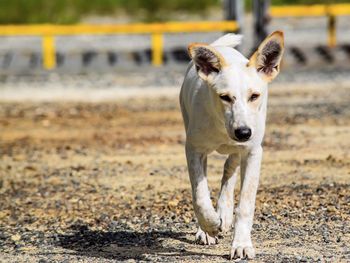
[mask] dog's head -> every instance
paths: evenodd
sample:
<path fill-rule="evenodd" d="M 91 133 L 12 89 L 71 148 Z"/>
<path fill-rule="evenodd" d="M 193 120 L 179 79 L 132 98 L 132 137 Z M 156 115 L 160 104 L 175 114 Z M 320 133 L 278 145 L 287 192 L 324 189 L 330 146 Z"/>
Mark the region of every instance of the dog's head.
<path fill-rule="evenodd" d="M 282 32 L 276 31 L 270 35 L 261 43 L 259 47 L 249 60 L 232 47 L 240 42 L 239 36 L 232 34 L 227 35 L 210 45 L 196 43 L 189 45 L 189 53 L 195 65 L 198 75 L 207 85 L 211 95 L 211 99 L 208 106 L 212 107 L 218 118 L 224 122 L 229 137 L 236 141 L 241 142 L 247 141 L 252 138 L 257 129 L 262 106 L 266 103 L 267 89 L 267 84 L 273 80 L 278 74 L 280 70 L 280 64 L 284 49 L 284 40 Z"/>

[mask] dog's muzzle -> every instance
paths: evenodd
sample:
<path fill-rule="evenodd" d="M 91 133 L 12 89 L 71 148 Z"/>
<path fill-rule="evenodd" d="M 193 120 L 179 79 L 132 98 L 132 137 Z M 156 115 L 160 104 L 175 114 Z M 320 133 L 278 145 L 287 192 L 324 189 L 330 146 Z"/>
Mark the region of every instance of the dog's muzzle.
<path fill-rule="evenodd" d="M 235 129 L 234 133 L 236 140 L 240 141 L 238 142 L 243 142 L 248 141 L 252 134 L 252 132 L 250 128 L 245 126 Z"/>

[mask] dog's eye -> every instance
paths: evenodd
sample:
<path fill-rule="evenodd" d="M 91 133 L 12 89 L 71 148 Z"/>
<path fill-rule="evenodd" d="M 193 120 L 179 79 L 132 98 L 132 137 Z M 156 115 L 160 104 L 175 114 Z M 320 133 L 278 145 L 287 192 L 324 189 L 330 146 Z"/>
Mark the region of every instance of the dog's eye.
<path fill-rule="evenodd" d="M 259 98 L 260 94 L 254 93 L 254 95 L 253 93 L 249 99 L 249 101 L 252 101 L 250 102 L 254 101 Z"/>
<path fill-rule="evenodd" d="M 232 102 L 232 99 L 227 95 L 220 95 L 220 99 L 225 101 L 228 102 Z"/>

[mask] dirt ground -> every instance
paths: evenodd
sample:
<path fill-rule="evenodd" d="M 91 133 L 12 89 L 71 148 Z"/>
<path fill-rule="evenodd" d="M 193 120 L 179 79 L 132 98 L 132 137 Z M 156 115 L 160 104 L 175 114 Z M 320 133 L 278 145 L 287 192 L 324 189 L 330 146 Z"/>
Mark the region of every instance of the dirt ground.
<path fill-rule="evenodd" d="M 227 262 L 231 243 L 230 234 L 220 237 L 218 246 L 201 246 L 194 243 L 196 224 L 191 203 L 190 188 L 184 154 L 184 132 L 176 96 L 155 98 L 130 98 L 111 103 L 52 102 L 48 103 L 0 102 L 0 262 L 114 262 L 118 261 L 201 262 Z M 327 85 L 275 87 L 271 88 L 269 104 L 268 122 L 264 145 L 264 156 L 254 224 L 253 239 L 257 254 L 255 262 L 350 262 L 350 85 L 336 85 Z M 213 153 L 209 158 L 208 174 L 214 200 L 217 195 L 225 156 Z"/>

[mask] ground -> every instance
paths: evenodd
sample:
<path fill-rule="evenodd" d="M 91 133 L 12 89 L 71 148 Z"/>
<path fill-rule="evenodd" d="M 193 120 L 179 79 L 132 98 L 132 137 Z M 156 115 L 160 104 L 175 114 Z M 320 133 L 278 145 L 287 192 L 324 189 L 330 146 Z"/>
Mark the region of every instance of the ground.
<path fill-rule="evenodd" d="M 114 102 L 83 103 L 79 102 L 1 102 L 0 110 L 0 262 L 113 262 L 117 261 L 204 262 L 222 262 L 228 260 L 231 239 L 230 235 L 221 236 L 217 246 L 202 246 L 194 243 L 196 224 L 191 203 L 190 188 L 184 154 L 184 131 L 176 95 L 161 97 L 146 97 L 124 98 Z M 264 157 L 252 237 L 258 254 L 254 262 L 350 262 L 350 151 L 350 85 L 335 83 L 331 85 L 282 85 L 271 88 L 270 92 L 267 130 L 264 143 Z M 209 158 L 208 175 L 214 203 L 216 198 L 225 157 L 214 153 Z"/>

